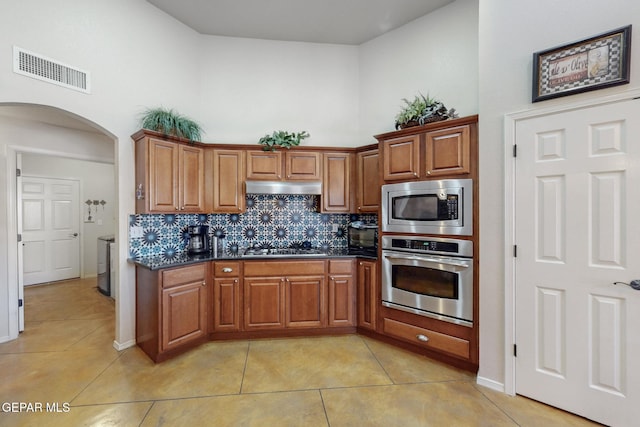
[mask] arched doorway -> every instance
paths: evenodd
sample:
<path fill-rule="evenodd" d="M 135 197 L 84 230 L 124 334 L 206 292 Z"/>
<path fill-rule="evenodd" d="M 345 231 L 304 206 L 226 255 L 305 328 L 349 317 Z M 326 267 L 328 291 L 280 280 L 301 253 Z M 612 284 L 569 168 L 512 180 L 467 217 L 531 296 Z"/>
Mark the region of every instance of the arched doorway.
<path fill-rule="evenodd" d="M 7 311 L 9 339 L 17 338 L 20 325 L 20 314 L 19 303 L 21 291 L 18 237 L 17 202 L 16 175 L 8 172 L 16 169 L 18 154 L 25 153 L 32 156 L 72 159 L 79 162 L 92 162 L 111 163 L 117 170 L 116 136 L 99 125 L 73 113 L 51 106 L 20 103 L 0 103 L 0 152 L 6 153 L 5 163 L 7 171 L 5 175 L 7 181 L 0 191 L 0 198 L 5 198 L 7 205 L 6 212 L 0 213 L 0 234 L 7 234 L 6 256 L 0 258 L 0 270 L 7 271 L 6 292 L 7 297 L 6 307 L 0 307 L 0 313 Z M 116 196 L 113 200 L 115 229 L 117 229 L 117 220 L 118 204 L 116 179 L 113 183 L 113 192 Z"/>

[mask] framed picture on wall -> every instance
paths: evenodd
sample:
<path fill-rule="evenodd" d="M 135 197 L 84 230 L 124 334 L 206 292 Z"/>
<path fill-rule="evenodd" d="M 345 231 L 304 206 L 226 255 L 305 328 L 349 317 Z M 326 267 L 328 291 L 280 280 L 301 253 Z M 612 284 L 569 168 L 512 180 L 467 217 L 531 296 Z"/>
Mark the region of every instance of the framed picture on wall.
<path fill-rule="evenodd" d="M 533 87 L 532 102 L 536 102 L 563 96 L 629 83 L 630 77 L 631 25 L 580 41 L 538 52 L 533 54 Z"/>

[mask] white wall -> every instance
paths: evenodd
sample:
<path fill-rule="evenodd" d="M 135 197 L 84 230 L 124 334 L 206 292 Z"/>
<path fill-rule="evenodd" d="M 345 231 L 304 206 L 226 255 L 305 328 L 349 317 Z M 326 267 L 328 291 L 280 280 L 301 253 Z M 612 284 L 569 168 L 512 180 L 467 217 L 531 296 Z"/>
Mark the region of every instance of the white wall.
<path fill-rule="evenodd" d="M 116 142 L 115 149 L 117 184 L 117 235 L 120 242 L 127 242 L 128 214 L 134 212 L 133 184 L 134 180 L 133 145 L 129 136 L 137 130 L 139 113 L 143 108 L 164 105 L 198 119 L 199 104 L 192 101 L 198 98 L 198 34 L 163 13 L 143 0 L 25 0 L 18 2 L 3 2 L 3 10 L 0 16 L 0 57 L 4 64 L 0 69 L 0 103 L 27 103 L 49 105 L 85 118 Z M 91 72 L 92 91 L 89 95 L 63 88 L 13 73 L 11 63 L 13 45 Z M 117 303 L 116 338 L 119 346 L 131 343 L 135 336 L 135 284 L 134 269 L 126 260 L 128 255 L 127 244 L 120 244 L 118 252 L 119 299 Z M 15 317 L 16 306 L 10 303 L 10 278 L 15 276 L 15 268 L 7 263 L 14 237 L 7 234 L 12 206 L 0 211 L 0 236 L 4 242 L 0 251 L 0 301 L 6 301 L 0 307 L 0 341 L 8 339 L 11 319 Z M 5 166 L 12 161 L 6 157 L 16 139 L 0 135 L 0 200 L 10 202 L 8 187 L 11 177 Z"/>
<path fill-rule="evenodd" d="M 358 114 L 358 67 L 357 46 L 289 42 L 210 36 L 203 36 L 201 43 L 201 89 L 200 98 L 203 123 L 207 132 L 203 141 L 214 142 L 256 144 L 259 138 L 277 129 L 296 132 L 307 130 L 311 136 L 302 143 L 311 146 L 357 146 Z"/>
<path fill-rule="evenodd" d="M 637 48 L 640 44 L 640 1 L 610 0 L 605 3 L 594 0 L 540 0 L 533 2 L 506 0 L 480 0 L 479 27 L 479 43 L 480 179 L 480 226 L 481 232 L 480 253 L 480 367 L 479 376 L 502 385 L 504 381 L 504 326 L 504 244 L 503 240 L 504 214 L 504 158 L 503 119 L 505 114 L 523 110 L 542 108 L 623 91 L 640 86 L 640 56 Z M 580 40 L 630 24 L 634 26 L 632 46 L 631 84 L 622 86 L 531 104 L 532 56 L 534 52 Z"/>
<path fill-rule="evenodd" d="M 455 108 L 461 117 L 478 113 L 478 0 L 458 0 L 410 23 L 364 44 L 359 47 L 360 85 L 359 95 L 360 105 L 360 129 L 359 146 L 375 142 L 374 135 L 395 130 L 395 116 L 403 105 L 402 98 L 411 100 L 419 93 L 441 100 L 447 108 Z"/>
<path fill-rule="evenodd" d="M 22 170 L 24 175 L 70 179 L 78 179 L 80 183 L 80 202 L 82 277 L 95 277 L 97 273 L 97 238 L 101 236 L 115 234 L 115 180 L 113 164 L 109 164 L 33 154 L 23 154 L 22 159 Z M 107 203 L 103 205 L 91 206 L 93 222 L 84 222 L 89 207 L 83 202 L 87 200 L 103 200 Z M 113 149 L 113 142 L 108 143 Z M 64 130 L 68 133 L 73 133 L 73 131 Z"/>

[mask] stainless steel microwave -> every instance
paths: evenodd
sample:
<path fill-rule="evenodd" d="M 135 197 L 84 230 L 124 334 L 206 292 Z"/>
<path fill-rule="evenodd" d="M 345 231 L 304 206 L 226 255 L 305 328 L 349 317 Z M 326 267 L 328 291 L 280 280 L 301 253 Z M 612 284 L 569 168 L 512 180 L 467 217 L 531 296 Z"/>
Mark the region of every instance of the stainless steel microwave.
<path fill-rule="evenodd" d="M 469 236 L 473 234 L 473 181 L 470 179 L 416 181 L 382 185 L 382 191 L 381 228 L 383 232 L 390 232 L 443 235 L 460 235 Z"/>

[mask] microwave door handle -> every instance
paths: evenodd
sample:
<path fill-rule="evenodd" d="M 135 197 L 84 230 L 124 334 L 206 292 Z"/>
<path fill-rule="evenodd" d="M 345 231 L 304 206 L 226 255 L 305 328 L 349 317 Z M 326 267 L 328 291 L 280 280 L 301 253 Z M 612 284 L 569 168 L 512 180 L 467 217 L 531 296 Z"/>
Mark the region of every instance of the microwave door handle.
<path fill-rule="evenodd" d="M 449 265 L 468 268 L 470 264 L 467 262 L 459 262 L 453 261 L 449 259 L 445 260 L 421 256 L 421 257 L 414 256 L 392 255 L 385 255 L 385 258 L 391 259 L 408 260 L 426 262 L 436 263 Z"/>

